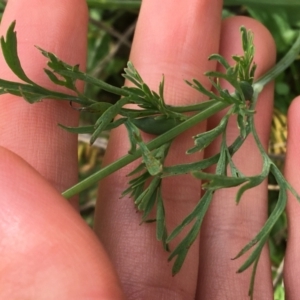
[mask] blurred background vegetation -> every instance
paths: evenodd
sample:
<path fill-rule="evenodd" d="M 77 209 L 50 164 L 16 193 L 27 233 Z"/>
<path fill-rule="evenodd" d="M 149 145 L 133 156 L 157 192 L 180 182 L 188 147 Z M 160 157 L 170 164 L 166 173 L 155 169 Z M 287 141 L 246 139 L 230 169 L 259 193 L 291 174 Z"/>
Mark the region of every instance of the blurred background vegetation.
<path fill-rule="evenodd" d="M 141 2 L 140 0 L 87 0 L 89 11 L 88 52 L 87 72 L 114 85 L 123 86 L 123 81 L 121 74 L 127 62 L 129 55 L 136 22 Z M 300 27 L 300 0 L 224 0 L 223 18 L 235 15 L 243 15 L 250 16 L 262 22 L 271 31 L 276 43 L 278 60 L 284 55 L 292 44 Z M 284 164 L 286 145 L 286 116 L 288 108 L 293 98 L 300 93 L 300 61 L 298 58 L 287 70 L 276 79 L 275 86 L 275 102 L 271 137 L 269 147 L 269 152 L 274 161 L 282 168 Z M 283 259 L 286 245 L 287 231 L 287 223 L 285 213 L 278 222 L 269 240 L 274 279 L 274 299 L 284 300 L 284 288 L 282 282 Z M 78 156 L 80 168 L 80 179 L 85 178 L 101 167 L 101 162 L 105 151 L 109 132 L 97 140 L 94 146 L 90 147 L 88 143 L 90 137 L 83 135 L 79 136 Z M 96 199 L 96 185 L 80 195 L 81 214 L 91 226 L 93 221 L 93 215 Z M 118 100 L 114 95 L 105 92 L 96 87 L 86 86 L 86 92 L 91 97 L 103 101 L 114 102 Z M 278 187 L 273 178 L 269 178 L 269 210 L 272 211 L 278 196 Z M 91 124 L 93 115 L 82 114 L 81 123 L 86 124 Z M 6 2 L 2 0 L 0 4 L 0 12 L 2 16 Z"/>

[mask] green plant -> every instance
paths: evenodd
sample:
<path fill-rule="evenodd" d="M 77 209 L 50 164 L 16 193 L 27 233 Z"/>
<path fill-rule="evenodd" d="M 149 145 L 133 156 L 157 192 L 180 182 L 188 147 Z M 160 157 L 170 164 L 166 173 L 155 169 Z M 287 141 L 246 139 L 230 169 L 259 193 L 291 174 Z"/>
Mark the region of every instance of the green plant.
<path fill-rule="evenodd" d="M 103 130 L 112 129 L 124 124 L 127 129 L 131 146 L 127 155 L 102 169 L 63 193 L 68 198 L 84 190 L 90 185 L 141 157 L 141 164 L 130 173 L 129 187 L 121 195 L 130 194 L 138 210 L 143 212 L 142 221 L 154 221 L 148 219 L 151 211 L 156 208 L 157 239 L 161 241 L 166 250 L 170 251 L 169 244 L 185 227 L 193 222 L 192 227 L 171 253 L 169 259 L 175 259 L 172 272 L 176 274 L 180 270 L 188 251 L 198 234 L 204 217 L 214 194 L 218 189 L 240 186 L 235 199 L 238 204 L 244 192 L 262 183 L 271 173 L 280 187 L 279 197 L 276 205 L 265 225 L 254 238 L 239 252 L 235 258 L 239 257 L 254 247 L 253 251 L 237 272 L 241 272 L 253 265 L 249 294 L 253 298 L 254 279 L 259 257 L 273 227 L 285 208 L 288 190 L 300 201 L 300 197 L 289 184 L 264 150 L 257 134 L 254 122 L 254 115 L 257 98 L 264 86 L 272 80 L 293 62 L 300 49 L 300 36 L 284 58 L 273 68 L 255 82 L 254 77 L 256 66 L 253 62 L 254 50 L 252 33 L 241 27 L 242 43 L 244 54 L 240 56 L 233 56 L 235 64 L 231 65 L 219 54 L 212 54 L 209 59 L 215 60 L 224 67 L 225 72 L 208 71 L 206 75 L 217 92 L 208 91 L 198 80 L 186 81 L 190 87 L 209 97 L 209 100 L 199 104 L 173 107 L 164 102 L 164 77 L 159 86 L 158 93 L 150 90 L 130 61 L 125 71 L 124 77 L 133 83 L 133 87 L 115 87 L 80 71 L 78 65 L 72 66 L 63 62 L 53 54 L 38 48 L 44 56 L 48 58 L 48 67 L 45 71 L 51 81 L 74 92 L 75 96 L 48 90 L 34 83 L 23 71 L 18 57 L 16 32 L 14 32 L 14 22 L 9 28 L 5 38 L 1 37 L 1 45 L 4 57 L 9 67 L 24 83 L 13 82 L 0 79 L 0 94 L 8 93 L 22 97 L 31 104 L 47 98 L 58 99 L 79 104 L 82 111 L 96 113 L 98 118 L 94 125 L 75 128 L 60 126 L 73 133 L 91 133 L 92 144 Z M 166 228 L 164 202 L 161 193 L 161 184 L 164 177 L 189 173 L 206 182 L 201 186 L 206 190 L 193 211 L 169 234 Z M 187 150 L 187 155 L 204 149 L 216 138 L 220 136 L 222 140 L 219 153 L 203 160 L 191 163 L 164 167 L 164 161 L 175 137 L 200 122 L 227 107 L 227 112 L 215 129 L 193 136 L 195 146 Z M 254 176 L 246 176 L 239 171 L 232 158 L 250 134 L 252 135 L 263 160 L 262 172 Z M 78 79 L 88 84 L 93 85 L 122 97 L 116 104 L 97 101 L 78 91 L 75 84 Z M 234 114 L 237 118 L 239 134 L 231 145 L 227 145 L 226 132 L 228 121 Z M 158 135 L 150 143 L 144 143 L 140 130 Z M 233 85 L 234 92 L 230 93 L 219 84 L 221 78 Z M 215 173 L 208 173 L 203 170 L 212 165 L 216 166 Z M 128 108 L 126 104 L 135 104 L 138 108 Z"/>

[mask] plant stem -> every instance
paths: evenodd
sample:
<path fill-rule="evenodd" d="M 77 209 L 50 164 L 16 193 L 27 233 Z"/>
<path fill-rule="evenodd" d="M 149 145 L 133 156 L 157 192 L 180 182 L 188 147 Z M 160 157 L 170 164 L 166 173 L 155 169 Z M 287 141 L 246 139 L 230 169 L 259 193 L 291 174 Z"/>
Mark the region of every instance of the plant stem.
<path fill-rule="evenodd" d="M 178 112 L 182 113 L 184 112 L 201 111 L 211 106 L 213 102 L 217 103 L 220 101 L 213 99 L 212 99 L 199 103 L 190 105 L 180 106 L 176 106 L 166 105 L 166 107 L 174 112 Z"/>
<path fill-rule="evenodd" d="M 167 132 L 157 137 L 148 143 L 147 146 L 150 151 L 159 147 L 171 140 L 188 129 L 194 126 L 200 122 L 208 118 L 218 112 L 229 106 L 228 103 L 219 102 L 214 104 L 210 107 L 206 109 L 191 117 L 185 121 L 173 128 Z M 69 198 L 81 192 L 93 184 L 125 166 L 128 164 L 141 157 L 142 154 L 140 148 L 133 154 L 127 154 L 111 164 L 103 168 L 89 177 L 78 183 L 61 194 L 66 198 Z"/>
<path fill-rule="evenodd" d="M 221 102 L 217 102 L 200 112 L 167 132 L 157 137 L 147 144 L 147 146 L 150 151 L 173 139 L 186 130 L 216 113 L 229 106 L 229 104 Z M 128 164 L 141 157 L 141 152 L 139 148 L 134 154 L 128 154 L 111 164 L 103 168 L 89 177 L 70 188 L 61 194 L 65 197 L 69 198 L 79 193 L 89 187 L 89 186 L 102 179 Z M 282 60 L 273 68 L 255 82 L 254 87 L 256 98 L 265 85 L 272 80 L 279 74 L 289 66 L 298 54 L 300 49 L 300 34 L 292 47 Z M 79 72 L 75 74 L 77 78 L 97 85 L 110 92 L 124 96 L 128 96 L 130 92 L 124 89 L 116 88 L 96 79 L 89 77 L 91 76 Z M 196 104 L 196 107 L 191 106 L 187 109 L 191 109 L 199 108 Z M 258 148 L 262 151 L 260 143 L 258 138 Z M 180 106 L 179 111 L 185 110 L 186 109 Z"/>
<path fill-rule="evenodd" d="M 300 49 L 300 32 L 296 40 L 290 49 L 284 57 L 271 69 L 267 72 L 254 83 L 254 90 L 260 93 L 260 92 L 266 84 L 273 80 L 286 69 L 288 68 L 297 57 L 299 55 Z M 300 6 L 300 1 L 299 4 Z"/>
<path fill-rule="evenodd" d="M 256 129 L 254 121 L 254 118 L 253 115 L 249 121 L 250 123 L 250 129 L 253 136 L 256 144 L 259 150 L 263 157 L 267 158 L 270 162 L 271 161 L 268 156 L 260 140 L 257 132 Z"/>

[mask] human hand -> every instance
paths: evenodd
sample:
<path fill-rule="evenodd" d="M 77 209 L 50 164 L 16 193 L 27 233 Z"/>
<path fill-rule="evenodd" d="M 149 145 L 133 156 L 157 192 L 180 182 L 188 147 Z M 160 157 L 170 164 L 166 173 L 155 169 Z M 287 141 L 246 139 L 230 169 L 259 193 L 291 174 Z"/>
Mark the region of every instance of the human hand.
<path fill-rule="evenodd" d="M 19 98 L 7 95 L 2 97 L 1 128 L 1 159 L 0 163 L 1 209 L 0 217 L 2 273 L 0 279 L 0 299 L 123 299 L 125 295 L 129 299 L 246 299 L 250 280 L 250 271 L 237 275 L 236 271 L 241 264 L 241 259 L 230 261 L 262 226 L 267 217 L 267 192 L 266 183 L 246 193 L 237 208 L 234 201 L 235 189 L 228 189 L 217 192 L 204 222 L 200 238 L 194 243 L 180 273 L 171 277 L 171 265 L 167 261 L 168 254 L 155 239 L 155 226 L 148 224 L 140 225 L 140 215 L 136 213 L 131 200 L 119 197 L 126 184 L 124 175 L 128 173 L 128 167 L 105 179 L 100 185 L 100 194 L 95 216 L 96 220 L 95 230 L 101 243 L 59 193 L 75 183 L 77 179 L 77 139 L 57 127 L 57 123 L 73 126 L 78 122 L 78 115 L 66 103 L 47 101 L 30 106 Z M 244 25 L 255 33 L 257 75 L 263 74 L 275 61 L 275 48 L 269 33 L 254 20 L 238 17 L 221 22 L 222 1 L 193 0 L 187 5 L 183 2 L 165 1 L 163 5 L 158 0 L 144 0 L 142 6 L 130 59 L 147 83 L 155 90 L 163 72 L 166 80 L 166 101 L 175 105 L 198 102 L 204 99 L 184 83 L 184 79 L 198 78 L 209 88 L 209 82 L 202 77 L 203 72 L 215 68 L 214 63 L 206 61 L 209 54 L 219 52 L 228 58 L 240 51 L 239 26 Z M 19 45 L 19 53 L 25 70 L 30 77 L 44 86 L 53 87 L 41 73 L 45 63 L 33 46 L 38 45 L 72 64 L 79 63 L 84 69 L 87 14 L 84 0 L 46 1 L 31 0 L 26 2 L 10 0 L 1 23 L 0 34 L 4 35 L 10 23 L 16 19 Z M 164 189 L 169 228 L 173 228 L 195 205 L 199 199 L 201 191 L 199 181 L 188 176 L 165 180 Z M 297 215 L 300 211 L 299 204 L 290 199 L 288 209 L 290 220 L 290 243 L 286 260 L 286 290 L 291 299 L 297 294 L 296 274 L 300 271 L 295 263 L 299 252 Z M 272 111 L 272 88 L 270 84 L 262 93 L 257 108 L 256 122 L 261 139 L 267 148 Z M 297 180 L 297 111 L 300 104 L 296 101 L 290 114 L 291 128 L 286 175 L 296 189 L 300 184 Z M 265 248 L 259 262 L 255 287 L 256 299 L 273 299 L 269 255 Z M 167 162 L 189 161 L 184 153 L 192 143 L 190 136 L 214 125 L 220 117 L 221 113 L 176 140 Z M 261 164 L 258 153 L 254 151 L 254 145 L 250 139 L 236 156 L 237 163 L 246 174 L 260 173 Z M 106 164 L 125 154 L 128 149 L 125 132 L 121 129 L 112 133 L 105 160 Z M 1 77 L 15 79 L 1 58 Z M 234 121 L 228 133 L 229 139 L 239 134 Z M 216 143 L 208 148 L 204 155 L 214 153 L 217 148 Z M 76 207 L 76 198 L 70 202 Z M 40 174 L 31 168 L 25 161 L 35 168 Z"/>

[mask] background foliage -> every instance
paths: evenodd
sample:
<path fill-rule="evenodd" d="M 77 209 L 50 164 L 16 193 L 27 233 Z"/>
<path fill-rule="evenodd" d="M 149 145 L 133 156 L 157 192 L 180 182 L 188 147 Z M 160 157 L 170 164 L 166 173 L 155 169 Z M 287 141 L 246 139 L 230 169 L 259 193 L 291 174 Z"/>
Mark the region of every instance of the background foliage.
<path fill-rule="evenodd" d="M 123 80 L 121 74 L 128 60 L 133 35 L 141 1 L 137 0 L 87 0 L 89 11 L 88 52 L 87 72 L 90 74 L 117 86 L 122 86 Z M 282 57 L 292 44 L 300 25 L 300 1 L 296 0 L 224 0 L 223 18 L 233 15 L 247 15 L 259 20 L 270 30 L 276 42 L 278 59 Z M 286 116 L 288 108 L 293 98 L 300 93 L 300 60 L 298 59 L 280 76 L 276 79 L 275 88 L 275 104 L 273 118 L 273 124 L 269 150 L 271 155 L 278 166 L 283 167 L 286 148 Z M 283 259 L 286 243 L 286 216 L 282 215 L 273 231 L 269 242 L 274 275 L 274 298 L 280 300 L 284 299 L 284 290 L 281 279 L 282 275 Z M 88 146 L 89 136 L 79 135 L 78 157 L 80 165 L 80 180 L 91 174 L 101 166 L 102 158 L 106 148 L 108 132 L 96 141 L 93 147 Z M 96 198 L 96 187 L 92 187 L 80 195 L 81 212 L 88 223 L 92 226 L 94 209 Z M 113 103 L 119 99 L 113 95 L 105 92 L 96 87 L 87 86 L 86 90 L 90 97 Z M 278 196 L 278 188 L 274 183 L 274 179 L 269 177 L 269 209 L 271 212 Z M 92 124 L 95 120 L 90 119 L 93 114 L 86 115 L 82 114 L 81 124 Z M 2 15 L 6 2 L 2 0 L 0 4 L 0 14 Z"/>

